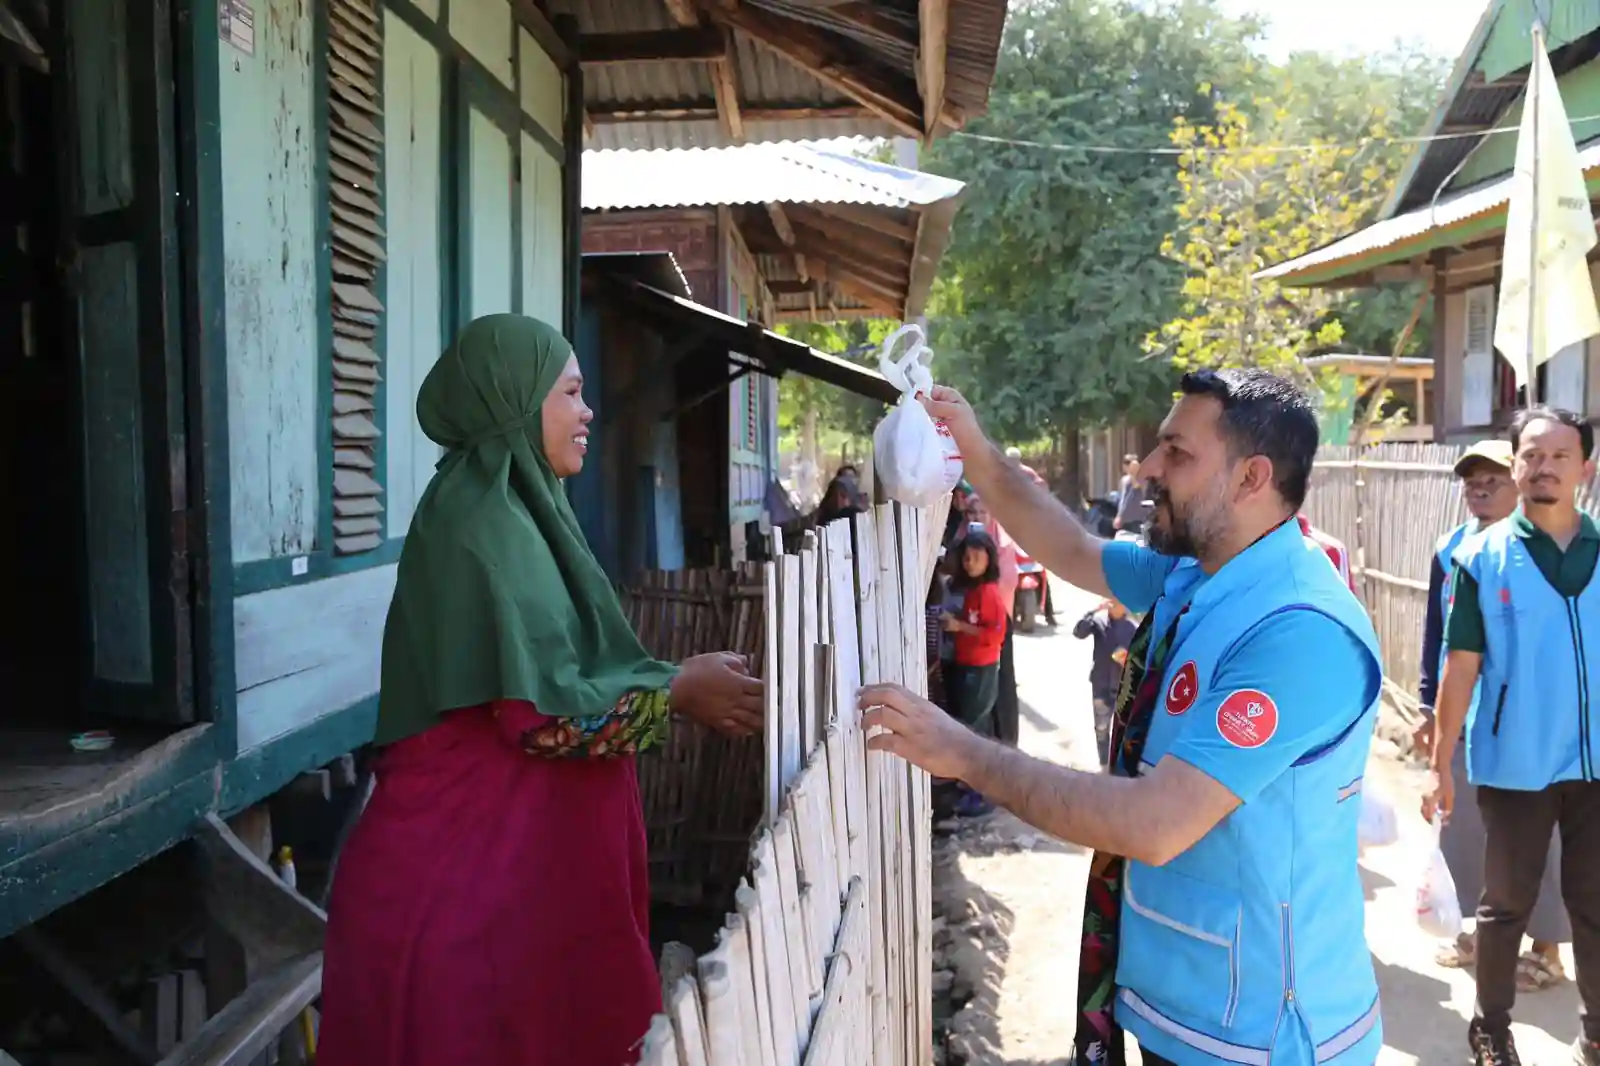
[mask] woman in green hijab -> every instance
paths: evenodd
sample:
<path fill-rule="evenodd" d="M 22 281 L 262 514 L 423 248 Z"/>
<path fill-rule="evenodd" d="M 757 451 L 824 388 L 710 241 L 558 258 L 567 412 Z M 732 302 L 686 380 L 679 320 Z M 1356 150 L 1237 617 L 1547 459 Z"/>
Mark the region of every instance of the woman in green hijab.
<path fill-rule="evenodd" d="M 622 1066 L 635 1060 L 635 1045 L 662 1002 L 648 935 L 648 860 L 633 754 L 661 740 L 675 712 L 736 736 L 760 729 L 763 686 L 732 653 L 698 656 L 675 668 L 646 655 L 579 529 L 560 482 L 582 468 L 592 416 L 572 349 L 556 330 L 531 318 L 498 314 L 473 321 L 429 373 L 416 405 L 423 432 L 447 450 L 412 519 L 384 632 L 375 791 L 343 854 L 331 898 L 318 1061 L 323 1066 Z"/>

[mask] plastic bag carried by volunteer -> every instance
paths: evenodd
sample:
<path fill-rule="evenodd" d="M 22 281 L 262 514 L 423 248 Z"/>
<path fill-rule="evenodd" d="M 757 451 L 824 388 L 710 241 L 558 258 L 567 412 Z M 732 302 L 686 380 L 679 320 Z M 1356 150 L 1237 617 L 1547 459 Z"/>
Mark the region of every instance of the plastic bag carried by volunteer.
<path fill-rule="evenodd" d="M 1454 881 L 1440 846 L 1441 816 L 1436 813 L 1431 828 L 1429 851 L 1422 867 L 1416 889 L 1416 909 L 1419 926 L 1429 935 L 1443 939 L 1453 939 L 1462 932 L 1463 918 Z"/>
<path fill-rule="evenodd" d="M 1359 845 L 1361 849 L 1392 846 L 1399 840 L 1399 823 L 1394 807 L 1386 798 L 1372 790 L 1364 787 L 1361 793 L 1361 803 L 1358 826 Z"/>
<path fill-rule="evenodd" d="M 897 405 L 877 427 L 873 437 L 875 467 L 889 498 L 911 506 L 927 506 L 950 493 L 960 480 L 964 469 L 958 446 L 942 420 L 932 419 L 917 398 L 931 393 L 933 382 L 928 366 L 933 354 L 926 344 L 925 333 L 918 323 L 909 323 L 896 330 L 883 343 L 880 358 L 880 372 L 901 394 Z M 902 354 L 896 358 L 894 348 L 902 337 L 912 338 Z"/>

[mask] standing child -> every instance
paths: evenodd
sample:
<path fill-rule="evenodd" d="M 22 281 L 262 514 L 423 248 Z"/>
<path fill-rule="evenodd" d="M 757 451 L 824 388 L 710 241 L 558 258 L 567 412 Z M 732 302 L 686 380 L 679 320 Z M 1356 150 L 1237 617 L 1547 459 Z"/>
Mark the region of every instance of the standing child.
<path fill-rule="evenodd" d="M 1124 606 L 1113 599 L 1109 599 L 1080 619 L 1072 634 L 1079 639 L 1093 637 L 1093 656 L 1090 678 L 1096 739 L 1102 770 L 1109 765 L 1109 742 L 1111 722 L 1127 652 L 1137 627 Z"/>
<path fill-rule="evenodd" d="M 943 625 L 953 636 L 953 662 L 945 679 L 951 714 L 982 736 L 994 736 L 993 714 L 999 690 L 1000 657 L 1010 614 L 999 587 L 998 553 L 993 539 L 981 529 L 970 529 L 954 550 L 956 565 L 951 587 L 963 595 L 959 614 L 946 611 Z M 979 795 L 968 790 L 957 807 L 957 813 L 970 816 L 986 813 L 993 808 Z"/>

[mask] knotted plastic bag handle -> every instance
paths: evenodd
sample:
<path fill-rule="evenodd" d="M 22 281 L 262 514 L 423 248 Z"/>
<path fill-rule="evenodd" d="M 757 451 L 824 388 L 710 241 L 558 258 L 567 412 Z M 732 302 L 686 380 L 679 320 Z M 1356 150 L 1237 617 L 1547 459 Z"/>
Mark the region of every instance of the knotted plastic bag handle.
<path fill-rule="evenodd" d="M 925 331 L 919 323 L 911 322 L 900 326 L 886 338 L 881 347 L 879 369 L 883 376 L 900 392 L 902 397 L 931 393 L 933 383 L 929 366 L 934 353 L 927 344 Z M 894 350 L 901 338 L 906 336 L 912 338 L 902 355 L 895 357 Z"/>

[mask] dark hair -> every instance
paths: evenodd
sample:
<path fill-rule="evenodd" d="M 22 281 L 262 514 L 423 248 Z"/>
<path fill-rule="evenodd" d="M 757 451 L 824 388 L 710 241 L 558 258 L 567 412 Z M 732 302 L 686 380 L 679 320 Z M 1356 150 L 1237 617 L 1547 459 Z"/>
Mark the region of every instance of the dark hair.
<path fill-rule="evenodd" d="M 951 584 L 953 588 L 963 590 L 982 584 L 997 582 L 999 578 L 997 545 L 987 532 L 971 530 L 952 549 L 952 573 Z M 973 579 L 966 572 L 964 563 L 965 553 L 969 547 L 984 550 L 988 557 L 988 566 L 979 578 Z"/>
<path fill-rule="evenodd" d="M 1305 498 L 1320 434 L 1314 409 L 1306 395 L 1288 380 L 1256 368 L 1193 371 L 1184 375 L 1179 388 L 1185 396 L 1210 396 L 1222 403 L 1221 431 L 1235 457 L 1262 455 L 1272 462 L 1275 487 L 1289 509 L 1298 511 Z"/>
<path fill-rule="evenodd" d="M 1509 437 L 1514 452 L 1519 451 L 1521 436 L 1532 422 L 1540 420 L 1549 421 L 1575 429 L 1579 436 L 1584 460 L 1588 459 L 1594 452 L 1594 428 L 1580 416 L 1568 410 L 1544 405 L 1538 405 L 1518 412 L 1510 424 Z"/>

